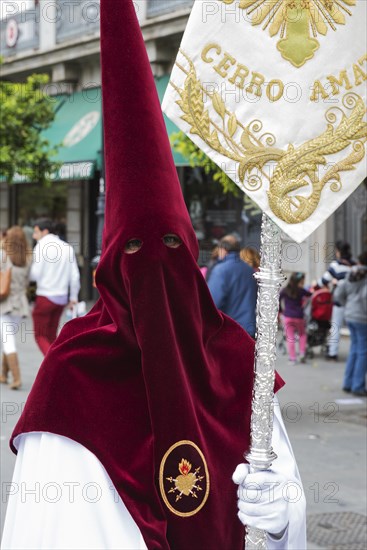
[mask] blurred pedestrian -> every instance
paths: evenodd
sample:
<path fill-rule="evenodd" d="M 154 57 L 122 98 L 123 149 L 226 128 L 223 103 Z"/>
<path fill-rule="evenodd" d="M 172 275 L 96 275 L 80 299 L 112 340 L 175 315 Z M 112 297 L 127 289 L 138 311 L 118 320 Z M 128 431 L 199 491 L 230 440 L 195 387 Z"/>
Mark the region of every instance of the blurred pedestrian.
<path fill-rule="evenodd" d="M 21 388 L 21 377 L 15 337 L 19 330 L 21 319 L 29 315 L 29 307 L 26 293 L 27 291 L 29 270 L 31 262 L 31 251 L 28 246 L 26 236 L 21 227 L 17 226 L 13 226 L 7 232 L 2 244 L 2 249 L 0 252 L 0 270 L 3 272 L 10 270 L 10 290 L 8 295 L 0 304 L 0 321 L 2 348 L 2 371 L 0 379 L 0 383 L 8 383 L 8 375 L 10 370 L 13 378 L 10 388 L 15 390 Z"/>
<path fill-rule="evenodd" d="M 4 248 L 3 247 L 6 235 L 6 230 L 0 230 L 0 249 Z"/>
<path fill-rule="evenodd" d="M 236 238 L 232 235 L 227 235 L 221 239 L 218 248 L 218 254 L 219 260 L 212 272 L 208 284 L 210 290 L 214 301 L 217 307 L 237 322 L 253 337 L 255 336 L 256 324 L 256 312 L 257 285 L 253 275 L 253 269 L 240 259 L 240 244 Z"/>
<path fill-rule="evenodd" d="M 204 278 L 206 279 L 206 275 L 208 270 L 208 267 L 204 265 L 205 266 L 201 265 L 203 266 L 200 266 L 200 270 Z"/>
<path fill-rule="evenodd" d="M 260 266 L 260 256 L 256 248 L 252 247 L 244 247 L 240 252 L 240 256 L 243 261 L 252 267 L 254 271 L 258 271 Z"/>
<path fill-rule="evenodd" d="M 55 235 L 52 221 L 45 218 L 35 221 L 33 238 L 38 242 L 33 252 L 33 261 L 29 278 L 37 283 L 36 300 L 33 312 L 35 339 L 41 351 L 45 355 L 56 338 L 61 316 L 65 307 L 74 307 L 77 303 L 80 286 L 80 276 L 74 251 L 72 247 Z"/>
<path fill-rule="evenodd" d="M 311 297 L 311 293 L 304 288 L 305 276 L 302 272 L 293 272 L 287 285 L 280 293 L 280 305 L 283 316 L 284 329 L 285 329 L 289 361 L 294 364 L 297 362 L 296 348 L 295 345 L 297 336 L 299 340 L 299 350 L 300 360 L 303 364 L 305 361 L 307 340 L 306 325 L 304 314 L 305 298 Z"/>
<path fill-rule="evenodd" d="M 354 262 L 353 263 L 350 244 L 341 240 L 336 242 L 335 249 L 335 254 L 336 258 L 331 263 L 326 271 L 318 282 L 319 287 L 326 285 L 331 286 L 331 290 L 334 292 L 339 284 L 349 273 Z M 331 330 L 328 342 L 328 346 L 327 359 L 334 360 L 338 359 L 339 342 L 340 336 L 340 331 L 343 325 L 344 317 L 344 307 L 335 299 L 333 299 L 333 309 L 331 323 Z"/>
<path fill-rule="evenodd" d="M 358 257 L 358 265 L 354 267 L 342 283 L 336 289 L 335 294 L 335 298 L 345 309 L 345 318 L 350 331 L 351 345 L 346 366 L 343 385 L 343 391 L 350 392 L 357 396 L 366 396 L 367 348 L 367 250 Z"/>
<path fill-rule="evenodd" d="M 206 281 L 208 282 L 212 272 L 216 265 L 217 265 L 219 257 L 219 247 L 215 246 L 212 251 L 205 275 Z"/>

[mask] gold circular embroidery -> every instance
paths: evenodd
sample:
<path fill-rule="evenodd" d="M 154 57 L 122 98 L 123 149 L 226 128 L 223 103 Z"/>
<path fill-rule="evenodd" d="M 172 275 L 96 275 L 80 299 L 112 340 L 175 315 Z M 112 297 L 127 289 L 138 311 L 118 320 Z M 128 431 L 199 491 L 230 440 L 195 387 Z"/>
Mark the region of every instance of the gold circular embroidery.
<path fill-rule="evenodd" d="M 187 440 L 183 440 L 176 443 L 170 447 L 163 457 L 160 465 L 159 476 L 159 483 L 161 495 L 164 502 L 171 512 L 181 517 L 189 517 L 194 515 L 202 509 L 206 502 L 209 495 L 210 483 L 209 472 L 205 458 L 199 447 L 191 441 Z M 191 456 L 189 461 L 185 452 L 185 445 L 194 449 L 198 455 L 196 459 Z M 190 508 L 191 502 L 198 505 L 193 509 L 183 510 L 181 505 L 174 504 L 184 502 L 184 508 Z M 177 454 L 176 448 L 182 447 L 182 453 Z"/>

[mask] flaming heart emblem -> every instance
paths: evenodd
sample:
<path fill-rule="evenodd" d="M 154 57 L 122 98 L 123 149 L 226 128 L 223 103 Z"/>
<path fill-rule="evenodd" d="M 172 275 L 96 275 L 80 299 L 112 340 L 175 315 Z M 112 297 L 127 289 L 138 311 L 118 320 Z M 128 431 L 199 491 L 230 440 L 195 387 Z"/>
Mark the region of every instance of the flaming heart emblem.
<path fill-rule="evenodd" d="M 190 517 L 198 513 L 204 506 L 209 496 L 210 488 L 210 476 L 206 459 L 200 448 L 193 442 L 189 440 L 182 440 L 173 444 L 164 455 L 161 461 L 159 472 L 159 486 L 162 499 L 169 510 L 174 514 L 184 518 Z"/>
<path fill-rule="evenodd" d="M 171 477 L 167 477 L 166 480 L 175 485 L 167 492 L 172 493 L 176 493 L 176 502 L 182 498 L 182 495 L 189 496 L 190 494 L 192 498 L 197 498 L 197 492 L 202 491 L 202 487 L 198 483 L 204 479 L 204 476 L 200 476 L 200 467 L 195 469 L 194 473 L 191 472 L 192 465 L 187 459 L 182 458 L 178 466 L 178 469 L 181 475 L 179 475 L 175 478 Z"/>

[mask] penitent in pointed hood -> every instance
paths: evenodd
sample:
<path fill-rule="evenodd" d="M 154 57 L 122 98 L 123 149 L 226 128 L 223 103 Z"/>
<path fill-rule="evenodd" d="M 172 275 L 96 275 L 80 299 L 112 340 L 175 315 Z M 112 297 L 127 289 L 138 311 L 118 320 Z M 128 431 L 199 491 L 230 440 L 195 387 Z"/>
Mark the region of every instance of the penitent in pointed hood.
<path fill-rule="evenodd" d="M 126 299 L 126 270 L 131 262 L 126 262 L 124 249 L 130 240 L 140 241 L 143 255 L 148 263 L 143 269 L 149 270 L 149 260 L 146 255 L 153 255 L 155 262 L 159 256 L 155 248 L 163 249 L 162 238 L 173 233 L 179 237 L 190 256 L 190 263 L 194 263 L 198 254 L 198 244 L 184 200 L 173 159 L 170 145 L 149 61 L 135 11 L 134 3 L 130 0 L 103 0 L 101 7 L 101 51 L 106 177 L 106 210 L 102 257 L 97 274 L 97 285 L 103 298 L 108 302 L 119 296 L 120 301 Z M 112 316 L 119 322 L 111 310 Z M 121 285 L 121 277 L 125 284 Z"/>
<path fill-rule="evenodd" d="M 120 243 L 132 236 L 161 235 L 169 231 L 176 231 L 190 248 L 193 255 L 197 254 L 197 242 L 185 204 L 176 171 L 156 89 L 147 54 L 141 35 L 133 3 L 128 0 L 102 0 L 102 23 L 101 42 L 102 58 L 103 110 L 104 116 L 107 189 L 107 213 L 104 238 L 106 248 L 114 241 Z"/>
<path fill-rule="evenodd" d="M 107 201 L 102 258 L 95 277 L 101 297 L 89 314 L 66 324 L 44 360 L 12 439 L 12 448 L 16 451 L 17 437 L 26 432 L 47 431 L 71 438 L 92 451 L 103 465 L 141 532 L 149 550 L 223 548 L 243 550 L 244 528 L 237 518 L 236 489 L 230 477 L 249 445 L 254 348 L 254 342 L 240 326 L 217 310 L 196 262 L 197 244 L 179 185 L 150 68 L 132 0 L 101 0 L 102 76 L 105 133 Z"/>

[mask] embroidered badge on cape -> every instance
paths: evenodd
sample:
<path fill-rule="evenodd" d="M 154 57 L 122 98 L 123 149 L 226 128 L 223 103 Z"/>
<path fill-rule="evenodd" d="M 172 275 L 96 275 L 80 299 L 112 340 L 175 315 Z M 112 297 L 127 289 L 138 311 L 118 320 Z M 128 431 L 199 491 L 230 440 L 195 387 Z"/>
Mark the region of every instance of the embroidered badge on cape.
<path fill-rule="evenodd" d="M 161 462 L 159 476 L 160 491 L 163 501 L 171 512 L 182 517 L 189 517 L 194 515 L 202 509 L 206 502 L 209 494 L 210 484 L 208 468 L 204 455 L 196 444 L 187 440 L 182 440 L 171 446 L 165 454 Z"/>

